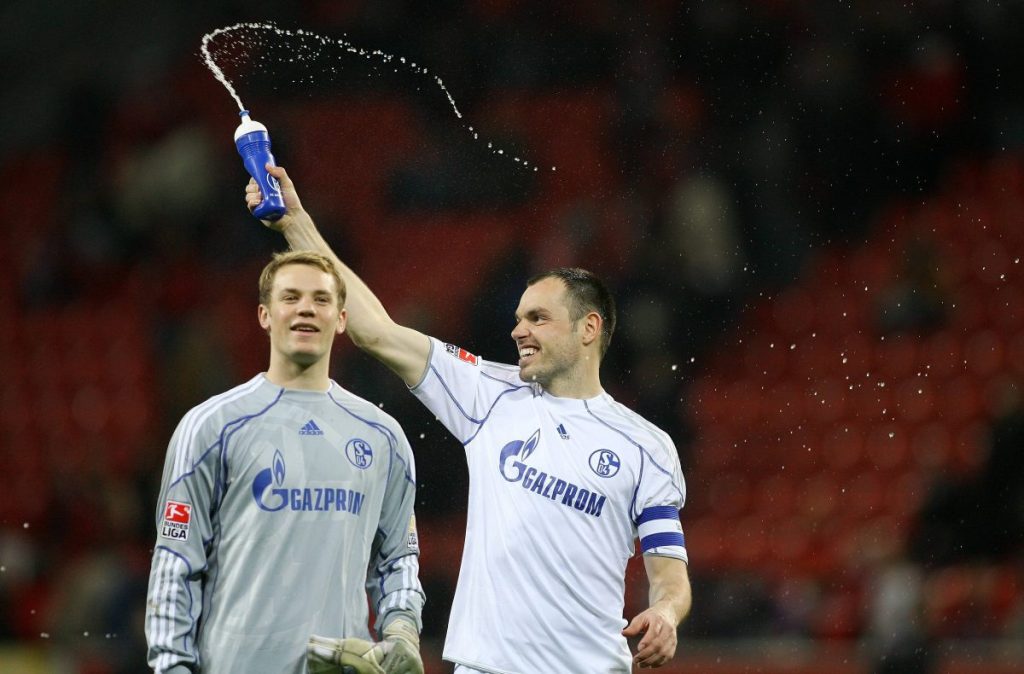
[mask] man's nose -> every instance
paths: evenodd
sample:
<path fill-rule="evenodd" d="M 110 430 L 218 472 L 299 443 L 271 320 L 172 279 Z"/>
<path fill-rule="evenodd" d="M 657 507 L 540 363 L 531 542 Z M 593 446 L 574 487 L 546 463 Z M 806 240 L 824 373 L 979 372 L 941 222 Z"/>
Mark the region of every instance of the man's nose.
<path fill-rule="evenodd" d="M 515 340 L 525 337 L 528 333 L 524 326 L 524 321 L 518 321 L 511 332 L 511 337 Z"/>

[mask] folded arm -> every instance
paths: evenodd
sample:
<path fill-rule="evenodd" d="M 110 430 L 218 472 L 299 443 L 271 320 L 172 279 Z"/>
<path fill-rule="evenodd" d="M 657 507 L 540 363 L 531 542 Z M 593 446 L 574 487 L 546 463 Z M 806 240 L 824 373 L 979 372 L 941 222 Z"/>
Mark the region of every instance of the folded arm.
<path fill-rule="evenodd" d="M 394 322 L 379 300 L 369 288 L 333 251 L 317 229 L 315 223 L 302 206 L 293 182 L 283 168 L 269 165 L 266 169 L 279 181 L 287 210 L 278 221 L 261 221 L 268 227 L 282 233 L 293 250 L 313 250 L 330 258 L 338 268 L 347 289 L 346 307 L 348 318 L 346 329 L 354 343 L 390 368 L 410 387 L 420 381 L 426 368 L 430 350 L 429 338 L 422 333 Z M 255 181 L 251 179 L 246 188 L 246 203 L 251 212 L 262 200 L 262 195 Z"/>

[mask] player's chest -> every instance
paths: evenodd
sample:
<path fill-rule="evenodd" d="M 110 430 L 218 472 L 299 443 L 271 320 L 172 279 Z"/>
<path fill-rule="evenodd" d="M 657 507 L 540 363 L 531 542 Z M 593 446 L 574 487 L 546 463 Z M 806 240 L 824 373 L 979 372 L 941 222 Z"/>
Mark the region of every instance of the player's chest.
<path fill-rule="evenodd" d="M 247 506 L 263 512 L 293 511 L 302 512 L 359 512 L 363 500 L 385 481 L 390 453 L 377 434 L 371 435 L 364 431 L 365 427 L 340 426 L 307 414 L 305 420 L 269 420 L 246 429 L 233 438 L 228 456 L 229 495 Z"/>
<path fill-rule="evenodd" d="M 622 438 L 607 429 L 578 416 L 560 416 L 540 413 L 503 419 L 489 431 L 471 459 L 476 479 L 481 476 L 496 489 L 513 498 L 543 498 L 569 507 L 592 508 L 603 497 L 619 502 L 628 502 L 635 488 L 639 450 L 624 443 Z"/>

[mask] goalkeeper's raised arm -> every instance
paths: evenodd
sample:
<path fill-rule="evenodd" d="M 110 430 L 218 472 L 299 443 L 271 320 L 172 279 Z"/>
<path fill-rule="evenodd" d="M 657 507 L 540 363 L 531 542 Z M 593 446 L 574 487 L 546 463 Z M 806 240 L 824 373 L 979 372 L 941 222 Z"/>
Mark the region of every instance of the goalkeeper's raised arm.
<path fill-rule="evenodd" d="M 284 168 L 267 164 L 267 170 L 279 181 L 287 210 L 281 218 L 275 221 L 261 221 L 268 227 L 283 234 L 293 250 L 313 250 L 330 257 L 338 268 L 347 287 L 348 334 L 356 345 L 382 362 L 402 378 L 409 387 L 420 381 L 426 368 L 430 351 L 429 338 L 420 332 L 394 322 L 381 303 L 365 283 L 346 265 L 341 261 L 318 231 L 310 215 L 304 210 L 294 185 Z M 246 204 L 251 212 L 262 200 L 262 195 L 256 182 L 251 179 L 246 188 Z"/>

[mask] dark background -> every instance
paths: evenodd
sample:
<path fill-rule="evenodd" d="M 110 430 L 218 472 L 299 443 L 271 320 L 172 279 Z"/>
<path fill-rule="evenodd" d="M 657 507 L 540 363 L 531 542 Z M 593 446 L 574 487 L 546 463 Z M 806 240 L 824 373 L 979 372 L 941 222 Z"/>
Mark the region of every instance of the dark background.
<path fill-rule="evenodd" d="M 0 261 L 0 373 L 0 668 L 4 671 L 145 672 L 142 621 L 160 470 L 170 432 L 187 409 L 266 368 L 266 341 L 255 320 L 257 274 L 282 240 L 247 214 L 242 197 L 246 176 L 231 142 L 238 109 L 198 56 L 203 34 L 242 21 L 270 21 L 326 39 L 249 29 L 222 36 L 212 47 L 254 117 L 269 127 L 276 152 L 332 246 L 374 287 L 396 319 L 494 360 L 512 362 L 511 319 L 526 277 L 555 265 L 584 265 L 607 279 L 619 301 L 620 325 L 602 372 L 606 390 L 668 431 L 676 441 L 690 493 L 683 513 L 696 603 L 683 628 L 674 672 L 1024 672 L 1024 512 L 1020 380 L 1024 373 L 1024 296 L 1019 263 L 1024 241 L 1024 103 L 1020 93 L 1022 4 L 987 0 L 626 2 L 438 1 L 128 3 L 72 1 L 5 6 L 0 149 L 0 193 L 7 215 Z M 392 376 L 342 339 L 334 354 L 333 377 L 399 418 L 417 454 L 428 670 L 448 671 L 439 658 L 462 539 L 466 478 L 461 449 Z M 641 565 L 630 568 L 627 616 L 647 605 Z"/>

